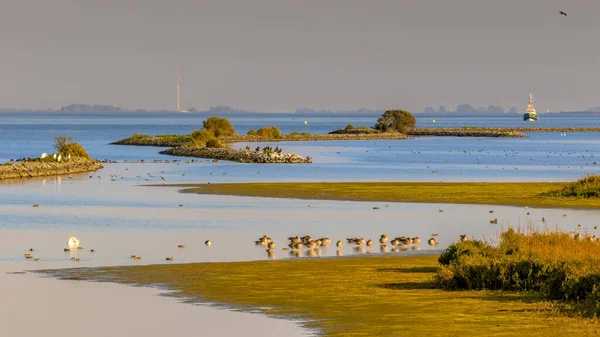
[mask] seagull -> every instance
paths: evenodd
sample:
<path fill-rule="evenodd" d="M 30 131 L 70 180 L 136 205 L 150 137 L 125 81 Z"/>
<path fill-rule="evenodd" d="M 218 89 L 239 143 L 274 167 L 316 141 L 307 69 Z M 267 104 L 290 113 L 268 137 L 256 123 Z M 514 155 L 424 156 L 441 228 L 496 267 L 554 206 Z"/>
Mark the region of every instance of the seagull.
<path fill-rule="evenodd" d="M 563 11 L 559 11 L 559 15 L 561 15 L 568 16 L 566 15 L 568 14 Z"/>

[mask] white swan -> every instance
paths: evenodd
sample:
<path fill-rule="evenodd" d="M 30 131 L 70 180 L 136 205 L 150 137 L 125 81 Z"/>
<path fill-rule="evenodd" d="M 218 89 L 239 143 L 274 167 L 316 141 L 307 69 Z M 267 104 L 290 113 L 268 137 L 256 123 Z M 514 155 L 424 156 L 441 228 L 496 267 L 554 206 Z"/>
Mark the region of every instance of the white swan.
<path fill-rule="evenodd" d="M 79 246 L 79 240 L 75 237 L 71 237 L 68 241 L 67 243 L 69 248 L 72 249 L 77 249 Z"/>

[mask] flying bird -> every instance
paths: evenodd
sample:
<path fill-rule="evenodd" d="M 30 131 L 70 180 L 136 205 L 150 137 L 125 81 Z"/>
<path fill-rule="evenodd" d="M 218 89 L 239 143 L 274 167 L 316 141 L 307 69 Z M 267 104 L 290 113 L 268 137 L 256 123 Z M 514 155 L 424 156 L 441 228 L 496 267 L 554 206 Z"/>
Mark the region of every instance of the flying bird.
<path fill-rule="evenodd" d="M 568 16 L 566 15 L 568 14 L 563 11 L 559 11 L 559 15 L 561 15 Z"/>

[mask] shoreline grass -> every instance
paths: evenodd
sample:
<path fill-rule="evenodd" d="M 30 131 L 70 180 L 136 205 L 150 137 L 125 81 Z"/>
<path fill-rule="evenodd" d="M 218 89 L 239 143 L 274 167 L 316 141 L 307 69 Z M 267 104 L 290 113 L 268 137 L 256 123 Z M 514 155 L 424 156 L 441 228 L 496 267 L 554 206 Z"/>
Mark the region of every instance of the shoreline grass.
<path fill-rule="evenodd" d="M 132 285 L 157 286 L 171 291 L 171 295 L 188 302 L 216 303 L 220 307 L 256 311 L 269 315 L 303 320 L 302 324 L 327 336 L 381 336 L 385 335 L 450 336 L 462 335 L 477 336 L 515 336 L 519 335 L 540 336 L 573 334 L 589 337 L 600 332 L 597 320 L 566 315 L 567 305 L 543 300 L 533 292 L 473 291 L 448 291 L 436 289 L 433 278 L 438 267 L 437 255 L 385 256 L 331 258 L 242 262 L 178 264 L 121 267 L 81 268 L 44 272 L 63 279 L 105 281 Z"/>
<path fill-rule="evenodd" d="M 319 182 L 296 183 L 237 183 L 215 184 L 177 184 L 160 186 L 182 187 L 184 193 L 190 193 L 258 197 L 284 198 L 321 200 L 392 202 L 435 203 L 468 204 L 478 204 L 556 208 L 591 209 L 600 209 L 600 198 L 564 197 L 546 194 L 563 188 L 570 184 L 557 182 L 547 183 L 488 183 L 474 182 L 458 183 L 402 182 Z"/>

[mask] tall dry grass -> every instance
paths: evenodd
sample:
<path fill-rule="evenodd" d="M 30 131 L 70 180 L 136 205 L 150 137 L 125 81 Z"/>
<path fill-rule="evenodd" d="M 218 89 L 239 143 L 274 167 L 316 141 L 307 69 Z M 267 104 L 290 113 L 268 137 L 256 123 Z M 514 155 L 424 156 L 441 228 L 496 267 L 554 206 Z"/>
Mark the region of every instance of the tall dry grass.
<path fill-rule="evenodd" d="M 435 278 L 438 285 L 447 289 L 493 289 L 538 291 L 548 298 L 575 302 L 581 313 L 590 316 L 600 315 L 600 244 L 594 233 L 587 233 L 580 231 L 566 232 L 555 229 L 551 230 L 540 230 L 530 226 L 524 229 L 511 228 L 501 233 L 497 244 L 477 240 L 455 243 L 448 247 L 439 257 L 440 267 Z"/>

